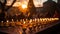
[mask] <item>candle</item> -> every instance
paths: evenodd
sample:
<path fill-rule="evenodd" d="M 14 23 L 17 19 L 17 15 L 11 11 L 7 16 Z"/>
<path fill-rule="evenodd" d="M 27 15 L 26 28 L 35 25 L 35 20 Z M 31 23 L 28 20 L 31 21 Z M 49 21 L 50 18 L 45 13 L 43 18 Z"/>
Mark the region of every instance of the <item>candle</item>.
<path fill-rule="evenodd" d="M 34 18 L 33 21 L 35 21 Z"/>
<path fill-rule="evenodd" d="M 18 23 L 18 20 L 17 21 Z"/>
<path fill-rule="evenodd" d="M 27 25 L 26 23 L 25 20 L 22 25 L 22 28 L 27 28 L 28 23 Z"/>
<path fill-rule="evenodd" d="M 27 18 L 26 21 L 28 20 Z"/>
<path fill-rule="evenodd" d="M 9 22 L 7 19 L 7 24 Z"/>
<path fill-rule="evenodd" d="M 1 26 L 4 26 L 4 24 L 2 20 L 1 22 Z"/>
<path fill-rule="evenodd" d="M 9 26 L 9 21 L 7 19 L 6 26 Z"/>
<path fill-rule="evenodd" d="M 19 21 L 22 22 L 22 19 Z"/>
<path fill-rule="evenodd" d="M 13 22 L 13 19 L 12 20 Z"/>
<path fill-rule="evenodd" d="M 30 19 L 30 22 L 32 22 L 32 19 Z"/>
<path fill-rule="evenodd" d="M 45 19 L 41 19 L 43 20 L 44 23 L 45 21 Z"/>
<path fill-rule="evenodd" d="M 4 22 L 2 21 L 1 21 L 2 23 Z"/>
<path fill-rule="evenodd" d="M 24 19 L 23 20 L 24 22 Z"/>
<path fill-rule="evenodd" d="M 15 26 L 15 23 L 13 19 L 12 18 L 11 26 Z"/>
<path fill-rule="evenodd" d="M 33 21 L 31 20 L 28 22 L 31 23 Z"/>
<path fill-rule="evenodd" d="M 46 21 L 47 21 L 46 17 L 45 20 Z"/>
<path fill-rule="evenodd" d="M 55 20 L 59 20 L 59 18 L 54 18 Z"/>
<path fill-rule="evenodd" d="M 40 20 L 41 21 L 43 21 L 41 17 Z"/>
<path fill-rule="evenodd" d="M 38 17 L 38 23 L 40 21 Z"/>
<path fill-rule="evenodd" d="M 35 17 L 35 23 L 37 21 Z"/>
<path fill-rule="evenodd" d="M 28 28 L 29 27 L 32 27 L 32 21 L 34 20 L 30 19 L 29 24 Z"/>
<path fill-rule="evenodd" d="M 25 24 L 25 20 L 23 23 Z"/>
<path fill-rule="evenodd" d="M 52 21 L 53 21 L 56 19 L 52 18 L 51 17 Z"/>
<path fill-rule="evenodd" d="M 51 17 L 50 19 L 49 17 L 48 21 L 52 21 Z"/>

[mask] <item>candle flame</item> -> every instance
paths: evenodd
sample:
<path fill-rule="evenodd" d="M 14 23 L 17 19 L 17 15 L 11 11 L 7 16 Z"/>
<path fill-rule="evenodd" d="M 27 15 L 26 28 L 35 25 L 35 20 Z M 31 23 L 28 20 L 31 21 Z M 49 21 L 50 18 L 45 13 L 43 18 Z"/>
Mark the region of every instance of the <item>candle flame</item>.
<path fill-rule="evenodd" d="M 24 23 L 25 25 L 25 20 Z"/>
<path fill-rule="evenodd" d="M 7 22 L 9 22 L 8 19 Z"/>

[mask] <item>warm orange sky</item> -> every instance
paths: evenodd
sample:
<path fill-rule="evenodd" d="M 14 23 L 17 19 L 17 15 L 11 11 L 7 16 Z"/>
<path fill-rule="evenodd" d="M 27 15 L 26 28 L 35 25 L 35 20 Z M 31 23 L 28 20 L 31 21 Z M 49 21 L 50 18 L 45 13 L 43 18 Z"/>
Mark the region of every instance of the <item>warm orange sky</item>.
<path fill-rule="evenodd" d="M 32 0 L 34 1 L 34 5 L 37 7 L 39 7 L 43 6 L 43 2 L 48 1 L 46 0 Z M 13 5 L 15 6 L 19 6 L 24 3 L 25 4 L 27 5 L 29 0 L 17 0 L 17 2 Z M 7 6 L 8 5 L 10 5 L 13 0 L 8 0 Z M 53 0 L 56 1 L 57 3 L 57 0 Z"/>

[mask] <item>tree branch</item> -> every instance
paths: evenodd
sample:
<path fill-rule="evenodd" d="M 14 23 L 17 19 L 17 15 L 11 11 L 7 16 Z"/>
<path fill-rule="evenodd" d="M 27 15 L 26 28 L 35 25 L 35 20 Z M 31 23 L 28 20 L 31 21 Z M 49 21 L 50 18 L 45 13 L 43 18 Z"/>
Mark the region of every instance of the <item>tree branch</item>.
<path fill-rule="evenodd" d="M 13 5 L 16 1 L 17 0 L 14 0 L 12 4 L 10 5 L 12 8 Z"/>
<path fill-rule="evenodd" d="M 6 10 L 7 11 L 11 8 L 16 1 L 17 0 L 13 0 L 12 4 L 9 6 L 8 7 Z"/>
<path fill-rule="evenodd" d="M 4 6 L 7 4 L 7 0 L 4 0 L 4 4 L 3 2 Z"/>

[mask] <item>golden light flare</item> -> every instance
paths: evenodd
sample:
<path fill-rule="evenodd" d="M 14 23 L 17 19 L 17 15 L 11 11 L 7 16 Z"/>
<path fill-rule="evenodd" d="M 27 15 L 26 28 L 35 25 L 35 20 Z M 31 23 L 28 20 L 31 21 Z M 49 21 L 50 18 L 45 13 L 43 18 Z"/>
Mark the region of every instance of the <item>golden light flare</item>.
<path fill-rule="evenodd" d="M 21 6 L 18 7 L 18 9 L 22 12 L 24 13 L 22 14 L 26 14 L 28 6 L 27 8 L 27 4 L 23 3 L 22 2 Z"/>
<path fill-rule="evenodd" d="M 22 4 L 22 8 L 24 9 L 28 7 L 27 6 L 26 4 Z"/>

